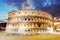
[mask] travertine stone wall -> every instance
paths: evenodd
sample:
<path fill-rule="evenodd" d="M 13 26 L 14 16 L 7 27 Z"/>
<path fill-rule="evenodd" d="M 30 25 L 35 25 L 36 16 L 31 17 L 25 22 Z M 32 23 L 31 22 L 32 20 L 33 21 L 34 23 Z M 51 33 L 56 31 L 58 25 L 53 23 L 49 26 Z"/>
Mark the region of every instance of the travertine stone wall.
<path fill-rule="evenodd" d="M 7 30 L 11 27 L 17 27 L 18 28 L 23 27 L 34 28 L 32 29 L 36 28 L 34 29 L 39 28 L 37 29 L 41 28 L 45 28 L 53 25 L 53 19 L 52 15 L 47 12 L 42 11 L 38 10 L 31 10 L 23 9 L 25 10 L 21 10 L 9 12 L 8 17 Z"/>

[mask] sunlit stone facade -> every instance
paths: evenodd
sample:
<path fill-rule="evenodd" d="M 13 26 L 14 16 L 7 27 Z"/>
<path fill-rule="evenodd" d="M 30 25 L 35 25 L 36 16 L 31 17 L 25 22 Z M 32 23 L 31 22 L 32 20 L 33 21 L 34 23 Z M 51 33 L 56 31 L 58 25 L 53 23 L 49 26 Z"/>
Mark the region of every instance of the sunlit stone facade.
<path fill-rule="evenodd" d="M 24 9 L 25 10 L 21 10 L 9 12 L 8 17 L 8 21 L 6 29 L 7 34 L 8 33 L 13 33 L 17 34 L 15 33 L 20 34 L 37 34 L 48 30 L 45 29 L 48 27 L 53 27 L 53 17 L 51 16 L 52 15 L 47 12 L 42 11 L 38 10 L 36 10 Z"/>

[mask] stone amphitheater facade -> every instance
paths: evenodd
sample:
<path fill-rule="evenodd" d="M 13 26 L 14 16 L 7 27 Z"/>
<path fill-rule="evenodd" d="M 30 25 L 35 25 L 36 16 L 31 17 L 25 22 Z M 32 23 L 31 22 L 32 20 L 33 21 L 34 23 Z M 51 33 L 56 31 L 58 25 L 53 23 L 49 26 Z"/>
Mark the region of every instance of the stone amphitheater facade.
<path fill-rule="evenodd" d="M 38 10 L 26 9 L 22 10 L 24 9 L 20 10 L 9 12 L 8 17 L 8 22 L 6 28 L 6 32 L 9 33 L 22 34 L 40 34 L 42 32 L 46 31 L 47 26 L 48 27 L 52 27 L 53 25 L 53 19 L 52 15 L 47 12 Z"/>

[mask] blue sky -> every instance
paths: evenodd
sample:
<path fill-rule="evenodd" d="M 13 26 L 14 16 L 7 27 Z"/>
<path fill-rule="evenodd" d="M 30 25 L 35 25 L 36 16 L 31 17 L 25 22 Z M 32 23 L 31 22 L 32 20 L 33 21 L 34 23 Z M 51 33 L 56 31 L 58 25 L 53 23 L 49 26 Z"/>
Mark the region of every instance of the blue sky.
<path fill-rule="evenodd" d="M 29 0 L 30 2 L 27 4 L 27 2 L 28 0 L 0 0 L 0 20 L 5 19 L 7 19 L 8 15 L 9 12 L 14 10 L 18 10 L 22 9 L 21 5 L 22 3 L 26 3 L 26 4 L 32 7 L 32 9 L 41 10 L 51 13 L 53 16 L 60 16 L 60 0 Z M 25 4 L 25 6 L 26 6 L 26 5 Z"/>
<path fill-rule="evenodd" d="M 10 6 L 3 2 L 5 1 L 3 0 L 2 1 L 0 0 L 0 20 L 9 18 L 7 17 L 9 12 L 14 10 L 18 10 L 16 7 Z"/>

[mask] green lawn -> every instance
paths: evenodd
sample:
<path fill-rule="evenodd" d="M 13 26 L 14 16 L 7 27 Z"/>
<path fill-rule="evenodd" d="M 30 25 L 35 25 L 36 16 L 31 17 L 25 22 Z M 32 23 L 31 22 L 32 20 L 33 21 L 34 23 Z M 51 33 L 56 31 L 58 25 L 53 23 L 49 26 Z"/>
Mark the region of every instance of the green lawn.
<path fill-rule="evenodd" d="M 24 35 L 26 36 L 20 35 L 7 35 L 6 33 L 2 32 L 0 32 L 0 40 L 60 40 L 60 34 L 46 34 L 34 35 L 26 35 L 28 36 Z"/>

